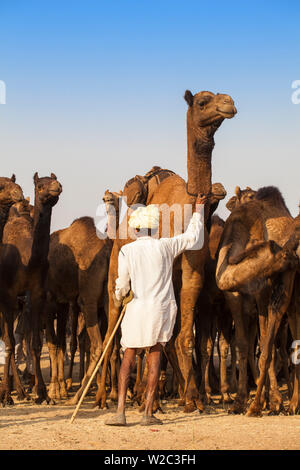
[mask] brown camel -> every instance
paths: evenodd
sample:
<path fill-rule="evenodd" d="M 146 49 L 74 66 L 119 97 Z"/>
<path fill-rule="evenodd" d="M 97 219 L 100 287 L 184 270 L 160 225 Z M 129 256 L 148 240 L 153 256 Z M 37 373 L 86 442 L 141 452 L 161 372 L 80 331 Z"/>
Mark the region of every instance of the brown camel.
<path fill-rule="evenodd" d="M 288 323 L 293 341 L 296 341 L 295 345 L 289 345 L 289 347 L 293 346 L 293 350 L 291 355 L 292 363 L 293 385 L 292 396 L 290 397 L 289 412 L 291 415 L 300 413 L 300 371 L 299 350 L 300 328 L 300 271 L 298 267 L 295 277 L 292 296 L 290 304 L 287 312 L 288 316 Z M 298 215 L 294 220 L 296 236 L 298 241 L 300 240 L 300 211 Z M 300 259 L 300 244 L 298 244 L 297 253 L 298 258 Z"/>
<path fill-rule="evenodd" d="M 67 396 L 63 367 L 65 344 L 65 331 L 69 308 L 71 305 L 73 324 L 73 348 L 70 367 L 67 381 L 69 390 L 72 382 L 72 370 L 78 317 L 79 311 L 83 313 L 88 335 L 90 340 L 91 356 L 86 374 L 80 389 L 68 403 L 72 405 L 77 403 L 86 384 L 94 368 L 102 347 L 102 340 L 98 325 L 99 309 L 105 307 L 105 298 L 109 259 L 112 245 L 112 240 L 98 238 L 94 221 L 89 217 L 83 217 L 74 221 L 70 227 L 56 232 L 51 235 L 49 255 L 48 297 L 47 316 L 47 337 L 52 369 L 49 396 L 59 398 Z M 157 182 L 173 173 L 168 170 L 163 170 L 158 167 L 155 167 L 144 176 L 138 175 L 127 182 L 124 189 L 124 194 L 128 205 L 138 202 L 142 202 L 145 194 L 149 191 L 148 185 L 152 184 L 152 177 Z M 118 226 L 119 214 L 119 199 L 123 193 L 111 192 L 107 190 L 103 198 L 108 216 L 107 236 L 114 240 Z M 114 347 L 114 354 L 111 361 L 111 381 L 112 385 L 111 398 L 116 398 L 116 367 L 117 351 Z M 54 315 L 57 315 L 57 329 L 55 334 L 54 327 Z M 80 338 L 84 340 L 84 331 Z M 100 326 L 105 319 L 103 317 Z"/>
<path fill-rule="evenodd" d="M 206 228 L 210 234 L 209 241 L 209 250 L 205 268 L 205 286 L 198 301 L 199 315 L 196 315 L 195 322 L 196 331 L 195 344 L 195 348 L 197 356 L 197 363 L 196 370 L 202 367 L 203 372 L 206 366 L 205 361 L 206 355 L 200 352 L 199 338 L 201 338 L 201 346 L 206 348 L 206 353 L 210 346 L 210 342 L 204 333 L 210 330 L 211 319 L 216 317 L 216 311 L 215 310 L 218 306 L 218 302 L 216 298 L 216 292 L 222 295 L 221 291 L 216 287 L 215 276 L 215 266 L 216 264 L 215 255 L 220 237 L 219 231 L 220 225 L 216 222 L 222 220 L 215 216 L 211 216 L 217 208 L 220 201 L 226 197 L 226 191 L 221 183 L 213 183 L 211 191 L 209 214 L 206 224 Z M 136 399 L 138 403 L 142 403 L 145 396 L 145 386 L 147 382 L 147 367 L 145 367 L 143 379 L 140 375 L 141 371 L 140 357 L 138 354 L 137 373 L 137 378 L 135 387 L 136 393 Z M 165 355 L 162 356 L 161 373 L 159 383 L 158 398 L 164 398 L 166 395 L 166 370 L 168 362 Z M 222 345 L 221 349 L 223 354 L 223 343 L 225 346 L 225 341 L 223 341 L 223 336 L 224 326 L 222 321 L 220 330 L 222 334 L 220 344 Z M 225 401 L 225 393 L 226 385 L 222 379 L 222 389 L 224 393 L 223 397 Z M 156 409 L 160 407 L 159 403 L 156 399 L 155 404 Z M 206 374 L 202 372 L 203 386 Z M 171 392 L 176 396 L 177 390 L 175 389 Z M 212 298 L 214 298 L 214 309 L 212 306 Z M 201 325 L 196 320 L 202 321 Z"/>
<path fill-rule="evenodd" d="M 1 265 L 3 246 L 2 241 L 4 228 L 8 218 L 10 209 L 12 205 L 24 199 L 23 193 L 21 187 L 17 184 L 15 175 L 13 174 L 11 178 L 4 177 L 0 177 L 0 273 L 2 273 Z M 9 391 L 9 378 L 10 360 L 12 356 L 12 351 L 14 351 L 14 345 L 13 324 L 8 316 L 4 312 L 0 314 L 1 318 L 1 333 L 6 346 L 7 355 L 6 356 L 6 362 L 4 370 L 4 377 L 0 387 L 0 402 L 7 403 L 12 403 Z M 16 367 L 12 366 L 12 368 L 16 382 L 17 391 L 20 398 L 24 396 L 24 391 L 18 379 Z M 3 300 L 5 300 L 5 293 L 3 290 L 1 284 L 0 291 L 0 300 L 1 308 L 3 305 Z"/>
<path fill-rule="evenodd" d="M 207 403 L 210 403 L 211 399 L 212 388 L 216 388 L 213 372 L 212 355 L 217 333 L 218 331 L 218 345 L 220 365 L 219 376 L 220 374 L 220 389 L 223 405 L 233 402 L 232 401 L 229 391 L 236 392 L 236 374 L 235 341 L 232 326 L 232 316 L 224 294 L 217 286 L 215 276 L 217 261 L 219 243 L 222 235 L 225 222 L 217 216 L 213 216 L 211 228 L 209 232 L 209 252 L 205 267 L 205 284 L 198 301 L 198 305 L 199 313 L 196 317 L 196 342 L 197 362 L 201 362 L 202 379 L 201 386 L 201 394 Z M 231 197 L 226 205 L 227 209 L 231 211 L 236 207 L 249 201 L 254 199 L 257 192 L 248 187 L 243 191 L 238 185 L 235 190 L 235 196 Z M 248 331 L 252 331 L 249 349 L 249 363 L 255 380 L 256 379 L 254 355 L 254 345 L 252 345 L 256 337 L 256 317 L 251 316 L 248 321 L 249 328 Z M 229 350 L 229 345 L 231 349 L 232 367 L 230 384 L 228 380 L 226 361 Z M 253 311 L 255 311 L 255 298 Z"/>
<path fill-rule="evenodd" d="M 102 348 L 102 341 L 98 323 L 99 308 L 104 306 L 108 267 L 112 244 L 110 239 L 102 239 L 98 237 L 94 221 L 91 217 L 82 217 L 77 219 L 67 228 L 54 232 L 51 236 L 49 254 L 49 269 L 47 285 L 48 291 L 47 314 L 47 338 L 52 369 L 49 396 L 59 398 L 67 396 L 63 369 L 65 350 L 66 326 L 70 306 L 71 306 L 75 324 L 72 330 L 77 329 L 78 313 L 82 312 L 90 341 L 91 354 L 89 366 L 79 391 L 69 402 L 69 404 L 77 403 L 84 387 L 94 369 Z M 54 319 L 57 315 L 57 332 L 54 331 Z M 71 377 L 68 377 L 68 389 L 71 384 Z"/>
<path fill-rule="evenodd" d="M 272 360 L 272 353 L 275 337 L 280 325 L 282 317 L 286 312 L 290 301 L 295 273 L 295 268 L 298 262 L 293 249 L 297 245 L 294 233 L 294 222 L 279 190 L 273 187 L 266 187 L 257 191 L 255 199 L 236 208 L 226 221 L 220 245 L 216 276 L 217 284 L 220 289 L 229 292 L 227 299 L 230 305 L 235 325 L 236 340 L 240 355 L 239 368 L 239 385 L 233 412 L 242 412 L 246 409 L 247 399 L 247 367 L 248 347 L 247 334 L 244 323 L 244 313 L 247 308 L 240 293 L 254 295 L 256 299 L 259 314 L 261 354 L 259 364 L 260 374 L 257 383 L 257 390 L 255 398 L 247 414 L 253 416 L 259 415 L 263 406 L 262 395 L 268 372 L 270 381 L 270 408 L 272 413 L 278 413 L 282 408 L 282 398 L 279 392 L 273 366 L 269 368 Z"/>
<path fill-rule="evenodd" d="M 214 134 L 226 118 L 231 118 L 237 113 L 231 96 L 211 93 L 205 91 L 192 95 L 191 91 L 186 91 L 185 98 L 189 106 L 187 114 L 188 162 L 188 184 L 177 175 L 170 176 L 160 183 L 152 194 L 148 193 L 146 204 L 165 204 L 170 208 L 175 204 L 179 205 L 183 214 L 184 204 L 193 205 L 197 193 L 211 193 L 211 160 L 214 143 Z M 180 302 L 178 317 L 173 343 L 176 347 L 177 356 L 175 359 L 174 347 L 170 344 L 170 358 L 172 354 L 174 366 L 178 359 L 182 374 L 181 389 L 185 396 L 185 411 L 192 411 L 197 407 L 202 410 L 203 408 L 196 385 L 192 363 L 192 356 L 194 344 L 193 326 L 194 322 L 194 311 L 197 299 L 203 285 L 204 277 L 204 267 L 208 246 L 208 237 L 206 232 L 203 250 L 186 252 L 177 259 L 174 264 L 174 285 L 177 298 Z M 120 247 L 131 240 L 117 239 L 114 244 L 110 264 L 108 285 L 109 293 L 109 320 L 108 329 L 105 339 L 106 343 L 113 329 L 119 315 L 119 308 L 114 305 L 113 296 L 118 265 L 118 255 Z M 105 380 L 110 349 L 103 365 L 100 389 L 96 399 L 100 403 L 101 407 L 105 406 L 106 399 Z M 171 226 L 170 235 L 183 230 L 183 223 L 174 228 L 174 214 L 171 214 Z M 119 231 L 123 228 L 121 223 Z M 125 221 L 125 230 L 127 225 Z"/>
<path fill-rule="evenodd" d="M 40 366 L 41 343 L 40 336 L 43 307 L 45 300 L 45 284 L 48 267 L 48 254 L 52 208 L 57 202 L 62 189 L 61 185 L 53 173 L 48 177 L 39 178 L 36 172 L 34 176 L 35 191 L 34 220 L 30 216 L 30 206 L 28 201 L 24 201 L 11 210 L 11 216 L 5 226 L 3 233 L 3 243 L 1 249 L 0 273 L 1 281 L 1 301 L 3 314 L 7 325 L 8 335 L 10 339 L 9 349 L 8 368 L 11 361 L 13 371 L 14 373 L 14 340 L 12 332 L 13 322 L 18 310 L 18 296 L 28 295 L 30 300 L 30 313 L 29 317 L 31 336 L 31 343 L 35 380 L 35 389 L 37 396 L 36 403 L 41 403 L 45 400 L 50 402 L 43 379 Z M 10 386 L 5 379 L 4 400 L 10 393 Z"/>
<path fill-rule="evenodd" d="M 239 186 L 238 185 L 235 189 L 235 196 L 232 196 L 229 200 L 226 205 L 226 208 L 231 212 L 232 212 L 234 208 L 238 207 L 241 204 L 243 204 L 252 200 L 255 199 L 256 191 L 251 188 L 247 186 L 245 190 L 241 190 Z"/>

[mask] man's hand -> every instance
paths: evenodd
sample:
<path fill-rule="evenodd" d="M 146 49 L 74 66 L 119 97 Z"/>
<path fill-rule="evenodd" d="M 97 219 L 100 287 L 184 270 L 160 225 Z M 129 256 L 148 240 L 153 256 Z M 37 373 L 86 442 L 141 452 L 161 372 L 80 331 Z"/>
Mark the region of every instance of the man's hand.
<path fill-rule="evenodd" d="M 197 198 L 196 199 L 196 204 L 203 204 L 207 203 L 208 199 L 208 196 L 204 194 L 198 194 Z"/>
<path fill-rule="evenodd" d="M 201 213 L 201 212 L 203 208 L 202 206 L 206 204 L 208 200 L 208 196 L 204 194 L 198 194 L 197 198 L 196 199 L 196 204 L 195 211 L 199 213 Z"/>

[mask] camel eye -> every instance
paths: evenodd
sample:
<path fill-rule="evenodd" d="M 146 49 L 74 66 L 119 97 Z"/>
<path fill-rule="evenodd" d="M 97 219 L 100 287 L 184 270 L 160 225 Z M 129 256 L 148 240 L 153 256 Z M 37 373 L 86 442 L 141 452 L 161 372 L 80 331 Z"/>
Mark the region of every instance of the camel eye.
<path fill-rule="evenodd" d="M 0 190 L 1 192 L 4 188 L 4 186 L 2 185 L 0 185 Z"/>
<path fill-rule="evenodd" d="M 205 100 L 201 100 L 203 101 L 199 102 L 199 106 L 202 108 L 205 106 L 206 102 Z"/>

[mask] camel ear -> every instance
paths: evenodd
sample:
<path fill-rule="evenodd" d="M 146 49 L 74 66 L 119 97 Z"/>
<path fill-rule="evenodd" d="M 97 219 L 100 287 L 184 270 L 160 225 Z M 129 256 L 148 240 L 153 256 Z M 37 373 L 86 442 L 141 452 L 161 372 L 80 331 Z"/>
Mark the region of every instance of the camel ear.
<path fill-rule="evenodd" d="M 184 98 L 187 103 L 190 107 L 193 105 L 193 101 L 194 97 L 190 90 L 186 90 L 184 96 Z"/>
<path fill-rule="evenodd" d="M 239 186 L 238 185 L 235 189 L 235 195 L 236 195 L 239 200 L 241 196 L 241 190 Z"/>
<path fill-rule="evenodd" d="M 247 185 L 246 190 L 253 190 L 248 186 Z"/>
<path fill-rule="evenodd" d="M 30 204 L 30 197 L 28 195 L 28 198 L 27 196 L 25 200 L 29 202 Z"/>
<path fill-rule="evenodd" d="M 33 177 L 34 181 L 35 185 L 36 184 L 39 178 L 38 176 L 38 172 L 37 171 L 34 175 L 34 179 Z"/>
<path fill-rule="evenodd" d="M 12 174 L 11 179 L 11 181 L 15 183 L 16 182 L 16 178 L 15 174 Z"/>
<path fill-rule="evenodd" d="M 236 206 L 237 202 L 237 198 L 238 197 L 234 196 L 230 198 L 226 205 L 226 207 L 231 213 Z"/>
<path fill-rule="evenodd" d="M 57 180 L 57 178 L 55 174 L 53 173 L 51 173 L 51 178 Z"/>

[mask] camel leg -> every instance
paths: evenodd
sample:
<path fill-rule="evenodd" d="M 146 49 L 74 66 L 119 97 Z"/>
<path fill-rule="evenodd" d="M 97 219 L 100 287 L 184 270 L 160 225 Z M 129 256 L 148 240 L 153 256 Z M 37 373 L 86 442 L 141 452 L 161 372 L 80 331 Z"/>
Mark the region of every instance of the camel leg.
<path fill-rule="evenodd" d="M 66 384 L 64 378 L 64 362 L 66 346 L 66 327 L 68 318 L 69 306 L 68 304 L 59 304 L 57 312 L 57 347 L 58 345 L 57 354 L 58 378 L 59 392 L 60 398 L 65 398 L 68 396 L 66 388 Z"/>
<path fill-rule="evenodd" d="M 219 334 L 218 342 L 220 362 L 219 372 L 220 378 L 220 388 L 222 399 L 223 404 L 232 403 L 232 399 L 230 395 L 230 387 L 228 379 L 227 368 L 227 361 L 229 350 L 230 345 L 232 338 L 232 318 L 231 314 L 229 310 L 226 305 L 223 301 L 217 317 L 217 326 Z"/>
<path fill-rule="evenodd" d="M 209 404 L 213 401 L 211 397 L 212 391 L 210 383 L 210 373 L 211 365 L 210 361 L 212 354 L 214 343 L 212 336 L 212 323 L 214 319 L 214 312 L 212 307 L 205 297 L 200 297 L 199 304 L 199 311 L 195 317 L 195 328 L 196 332 L 195 339 L 199 345 L 200 352 L 195 344 L 195 351 L 197 351 L 197 367 L 201 368 L 200 396 L 205 404 Z"/>
<path fill-rule="evenodd" d="M 204 409 L 196 383 L 192 360 L 195 341 L 193 329 L 194 321 L 194 312 L 195 308 L 201 288 L 201 277 L 197 271 L 192 272 L 184 262 L 182 280 L 182 287 L 180 293 L 180 317 L 179 321 L 181 326 L 178 333 L 175 343 L 180 367 L 184 378 L 185 412 L 191 412 L 197 409 L 202 412 Z"/>
<path fill-rule="evenodd" d="M 256 316 L 252 316 L 250 315 L 248 320 L 249 342 L 248 357 L 248 361 L 253 378 L 253 382 L 257 383 L 257 380 L 258 376 L 256 363 L 255 356 L 255 351 L 257 335 L 257 320 Z"/>
<path fill-rule="evenodd" d="M 142 349 L 137 351 L 137 362 L 136 379 L 133 391 L 134 395 L 136 396 L 140 385 L 142 380 L 143 365 L 144 351 L 145 353 L 144 349 Z"/>
<path fill-rule="evenodd" d="M 271 357 L 268 369 L 268 376 L 262 389 L 261 397 L 260 401 L 262 410 L 269 406 L 271 414 L 278 414 L 282 408 L 282 397 L 278 389 L 275 368 L 275 345 L 273 344 L 271 351 Z M 260 341 L 260 348 L 262 349 L 268 330 L 268 307 L 270 300 L 271 292 L 269 288 L 265 288 L 257 298 L 257 302 L 259 313 Z M 260 357 L 259 365 L 261 370 L 262 360 Z"/>
<path fill-rule="evenodd" d="M 82 297 L 79 300 L 79 304 L 80 308 L 84 315 L 86 327 L 90 342 L 90 359 L 87 371 L 84 377 L 80 388 L 72 399 L 68 400 L 68 404 L 71 405 L 77 404 L 96 366 L 101 354 L 102 348 L 102 341 L 99 327 L 98 322 L 98 306 L 96 302 L 89 302 Z"/>
<path fill-rule="evenodd" d="M 235 329 L 234 327 L 230 343 L 230 359 L 231 363 L 230 384 L 230 392 L 232 393 L 236 393 L 238 387 L 237 384 L 237 363 L 236 346 Z"/>
<path fill-rule="evenodd" d="M 175 341 L 175 337 L 173 335 L 173 337 L 166 346 L 165 349 L 165 353 L 167 356 L 168 360 L 171 365 L 173 369 L 173 395 L 177 397 L 177 392 L 179 393 L 180 397 L 183 400 L 181 404 L 183 407 L 185 403 L 183 396 L 184 384 L 184 379 L 181 372 L 178 361 L 178 355 L 177 357 L 174 341 Z"/>
<path fill-rule="evenodd" d="M 11 314 L 8 315 L 3 311 L 1 326 L 3 338 L 5 345 L 5 359 L 4 372 L 3 379 L 0 385 L 0 402 L 3 406 L 8 405 L 12 405 L 14 404 L 13 400 L 11 396 L 11 383 L 9 373 L 10 371 L 11 359 L 14 353 L 15 344 L 13 332 L 13 323 Z"/>
<path fill-rule="evenodd" d="M 245 300 L 242 295 L 236 292 L 226 292 L 225 294 L 228 307 L 230 308 L 235 327 L 235 336 L 236 346 L 239 352 L 239 374 L 237 392 L 233 406 L 230 412 L 237 414 L 245 413 L 248 395 L 247 388 L 247 369 L 248 347 L 248 340 L 243 316 L 243 312 L 245 305 Z"/>
<path fill-rule="evenodd" d="M 160 375 L 158 385 L 158 390 L 159 398 L 162 399 L 167 397 L 166 378 L 167 378 L 166 373 L 167 372 L 168 360 L 165 354 L 162 352 L 161 360 Z"/>
<path fill-rule="evenodd" d="M 201 398 L 206 404 L 210 404 L 212 401 L 211 395 L 212 391 L 210 384 L 209 376 L 210 364 L 210 359 L 212 354 L 213 348 L 213 343 L 212 338 L 210 332 L 210 328 L 205 328 L 206 324 L 201 332 L 201 338 L 200 342 L 201 352 L 201 379 L 202 377 L 200 388 L 200 394 Z"/>
<path fill-rule="evenodd" d="M 282 323 L 281 324 L 279 332 L 279 340 L 280 346 L 279 348 L 282 365 L 281 369 L 282 371 L 283 377 L 288 387 L 288 394 L 289 398 L 291 398 L 292 392 L 291 383 L 289 379 L 289 370 L 288 366 L 289 362 L 289 357 L 287 348 L 288 342 L 288 330 L 289 326 L 288 322 L 288 318 L 284 318 Z"/>
<path fill-rule="evenodd" d="M 51 370 L 51 375 L 49 389 L 48 394 L 51 399 L 56 399 L 60 400 L 60 397 L 58 381 L 58 374 L 57 341 L 57 337 L 54 326 L 54 317 L 56 309 L 56 304 L 48 299 L 46 307 L 46 337 L 48 348 L 50 360 Z"/>
<path fill-rule="evenodd" d="M 34 389 L 37 396 L 35 403 L 40 405 L 44 400 L 48 404 L 53 402 L 48 395 L 46 387 L 43 378 L 40 363 L 41 353 L 42 347 L 40 334 L 41 330 L 41 322 L 42 314 L 46 300 L 46 296 L 44 291 L 40 288 L 41 289 L 32 289 L 30 297 L 31 313 L 31 346 L 33 362 L 33 367 L 35 378 L 35 382 Z"/>
<path fill-rule="evenodd" d="M 257 390 L 255 398 L 248 411 L 248 416 L 261 416 L 261 396 L 263 388 L 272 358 L 272 351 L 276 335 L 281 323 L 282 318 L 288 307 L 290 302 L 293 287 L 294 277 L 294 272 L 289 271 L 277 276 L 277 277 L 273 282 L 273 288 L 269 306 L 268 307 L 268 317 L 267 330 L 265 336 L 262 341 L 262 348 L 260 360 L 260 373 L 257 384 Z M 282 399 L 272 392 L 272 404 L 273 412 L 280 412 L 282 405 Z"/>
<path fill-rule="evenodd" d="M 107 406 L 106 403 L 107 396 L 106 391 L 106 379 L 108 370 L 108 366 L 112 352 L 113 346 L 111 342 L 105 356 L 102 367 L 100 385 L 97 391 L 95 403 L 95 406 L 100 406 L 98 407 L 103 408 Z M 103 349 L 105 348 L 108 341 L 110 337 L 117 322 L 120 312 L 120 308 L 115 306 L 113 300 L 110 295 L 109 304 L 109 314 L 107 331 L 105 337 L 103 345 Z"/>
<path fill-rule="evenodd" d="M 71 345 L 70 350 L 71 348 L 71 354 L 69 367 L 67 375 L 66 382 L 67 391 L 71 391 L 72 389 L 72 383 L 73 371 L 75 356 L 77 349 L 77 336 L 78 320 L 79 310 L 78 306 L 76 302 L 75 302 L 71 304 Z"/>
<path fill-rule="evenodd" d="M 295 280 L 293 295 L 291 304 L 288 310 L 288 320 L 291 333 L 293 341 L 292 346 L 293 350 L 291 356 L 291 360 L 293 368 L 293 391 L 292 396 L 290 400 L 289 407 L 289 414 L 293 415 L 300 413 L 300 351 L 299 353 L 300 346 L 299 342 L 300 338 L 300 312 L 299 308 L 300 292 L 300 277 L 297 273 Z"/>

